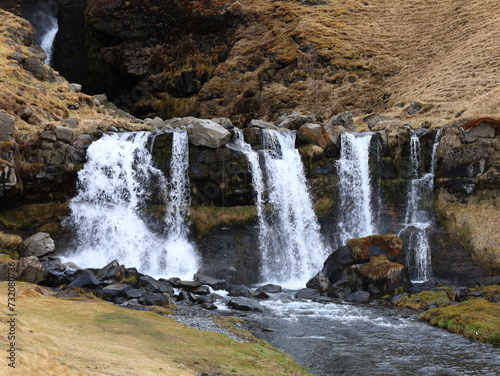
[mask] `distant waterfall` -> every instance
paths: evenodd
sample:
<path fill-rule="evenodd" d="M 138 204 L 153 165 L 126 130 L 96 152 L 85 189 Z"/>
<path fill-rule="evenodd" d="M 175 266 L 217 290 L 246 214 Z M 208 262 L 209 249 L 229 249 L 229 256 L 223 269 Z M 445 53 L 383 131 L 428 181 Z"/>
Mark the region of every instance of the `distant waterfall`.
<path fill-rule="evenodd" d="M 320 268 L 329 252 L 322 239 L 318 222 L 314 212 L 304 172 L 303 164 L 299 153 L 295 148 L 296 132 L 280 132 L 268 130 L 263 130 L 264 142 L 260 155 L 265 171 L 260 170 L 259 154 L 243 141 L 241 135 L 237 137 L 235 143 L 247 157 L 256 193 L 256 201 L 259 219 L 259 241 L 262 263 L 262 275 L 264 280 L 290 286 L 303 286 Z"/>
<path fill-rule="evenodd" d="M 165 177 L 162 172 L 154 167 L 147 145 L 151 133 L 145 132 L 133 133 L 109 134 L 92 144 L 87 151 L 88 161 L 78 175 L 78 195 L 70 202 L 71 216 L 70 221 L 76 236 L 73 253 L 67 257 L 81 267 L 101 267 L 115 259 L 127 266 L 136 266 L 139 271 L 156 276 L 177 276 L 183 278 L 191 278 L 198 268 L 198 258 L 194 248 L 187 240 L 187 230 L 185 224 L 189 201 L 187 183 L 187 132 L 174 132 L 173 137 L 173 147 L 170 183 Z M 160 234 L 154 232 L 149 228 L 145 219 L 146 202 L 151 198 L 153 188 L 160 192 L 167 203 L 165 222 L 165 232 Z"/>
<path fill-rule="evenodd" d="M 441 130 L 438 130 L 435 137 L 429 171 L 421 176 L 421 147 L 419 138 L 416 132 L 412 132 L 410 140 L 410 167 L 411 175 L 408 184 L 407 202 L 403 224 L 404 226 L 400 233 L 409 232 L 409 238 L 407 263 L 412 281 L 417 282 L 423 282 L 428 280 L 432 277 L 431 258 L 431 252 L 427 232 L 434 222 L 432 212 L 424 207 L 424 203 L 428 202 L 432 199 L 434 184 L 434 178 L 437 160 L 437 150 L 439 145 Z"/>
<path fill-rule="evenodd" d="M 58 2 L 54 1 L 41 1 L 29 2 L 29 10 L 23 10 L 23 14 L 32 24 L 36 32 L 36 43 L 45 50 L 47 57 L 45 61 L 46 65 L 51 65 L 52 61 L 54 42 L 59 28 L 57 16 L 59 8 Z"/>
<path fill-rule="evenodd" d="M 341 138 L 341 153 L 340 158 L 337 162 L 339 180 L 338 187 L 338 210 L 339 220 L 337 225 L 338 239 L 339 245 L 345 245 L 348 239 L 358 237 L 362 237 L 374 234 L 377 232 L 374 219 L 374 211 L 372 205 L 372 189 L 371 176 L 369 167 L 370 149 L 370 144 L 372 139 L 373 133 L 366 132 L 358 134 L 348 133 L 342 133 Z"/>

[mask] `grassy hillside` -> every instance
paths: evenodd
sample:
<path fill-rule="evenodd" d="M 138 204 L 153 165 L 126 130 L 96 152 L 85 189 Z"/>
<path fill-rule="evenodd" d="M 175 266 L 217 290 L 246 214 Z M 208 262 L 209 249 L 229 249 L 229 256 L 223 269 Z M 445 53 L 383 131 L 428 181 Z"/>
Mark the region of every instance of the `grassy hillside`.
<path fill-rule="evenodd" d="M 18 283 L 16 308 L 17 318 L 17 368 L 11 373 L 4 358 L 0 367 L 2 375 L 24 376 L 47 375 L 82 375 L 95 376 L 99 375 L 130 376 L 164 375 L 168 376 L 209 374 L 224 375 L 309 375 L 288 356 L 264 342 L 256 339 L 249 333 L 241 330 L 240 334 L 246 338 L 246 342 L 237 342 L 222 334 L 192 329 L 178 323 L 174 319 L 162 316 L 154 312 L 134 311 L 95 299 L 77 298 L 68 299 L 51 297 L 49 292 L 37 286 Z M 4 281 L 0 286 L 0 311 L 3 318 L 7 317 L 7 285 Z M 8 327 L 2 318 L 0 339 L 1 349 L 7 349 L 7 337 Z"/>

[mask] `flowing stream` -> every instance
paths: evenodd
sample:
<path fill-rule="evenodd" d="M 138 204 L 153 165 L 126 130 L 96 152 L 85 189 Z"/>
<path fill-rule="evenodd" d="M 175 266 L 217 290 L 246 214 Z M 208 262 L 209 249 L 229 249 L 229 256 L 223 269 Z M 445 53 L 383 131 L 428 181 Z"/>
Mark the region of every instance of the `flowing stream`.
<path fill-rule="evenodd" d="M 89 267 L 100 268 L 115 259 L 127 266 L 137 267 L 139 271 L 158 277 L 176 276 L 191 279 L 198 268 L 198 257 L 194 248 L 187 238 L 186 218 L 189 202 L 187 167 L 188 138 L 186 132 L 174 132 L 170 182 L 161 171 L 153 167 L 152 158 L 147 146 L 152 133 L 147 132 L 107 134 L 90 146 L 87 153 L 88 161 L 78 175 L 78 195 L 70 202 L 71 213 L 70 222 L 75 233 L 74 251 L 67 257 L 81 267 Z M 162 232 L 153 231 L 148 225 L 146 212 L 148 200 L 155 191 L 160 193 L 167 204 L 165 209 L 164 228 Z"/>
<path fill-rule="evenodd" d="M 289 354 L 310 371 L 318 376 L 456 376 L 496 376 L 500 367 L 500 348 L 487 344 L 475 343 L 463 337 L 418 321 L 414 311 L 392 309 L 373 305 L 325 304 L 294 300 L 292 291 L 286 291 L 280 294 L 273 294 L 271 300 L 260 302 L 269 309 L 265 314 L 249 314 L 245 318 L 256 335 Z"/>

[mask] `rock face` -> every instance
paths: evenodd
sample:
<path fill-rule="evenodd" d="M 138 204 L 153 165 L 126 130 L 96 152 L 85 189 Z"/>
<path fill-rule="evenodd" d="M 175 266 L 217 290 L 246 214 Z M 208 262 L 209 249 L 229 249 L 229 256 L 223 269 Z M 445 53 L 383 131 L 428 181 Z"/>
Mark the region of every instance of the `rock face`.
<path fill-rule="evenodd" d="M 373 235 L 363 238 L 359 238 L 349 239 L 346 246 L 350 249 L 355 260 L 364 260 L 375 256 L 384 255 L 390 258 L 395 258 L 401 254 L 402 240 L 396 234 L 388 234 L 384 235 Z"/>

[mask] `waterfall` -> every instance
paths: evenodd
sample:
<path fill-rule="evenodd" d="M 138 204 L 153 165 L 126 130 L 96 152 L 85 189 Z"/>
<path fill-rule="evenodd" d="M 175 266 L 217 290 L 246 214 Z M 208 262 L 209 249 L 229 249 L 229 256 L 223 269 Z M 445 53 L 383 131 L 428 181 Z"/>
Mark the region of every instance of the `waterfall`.
<path fill-rule="evenodd" d="M 431 211 L 427 209 L 424 204 L 432 199 L 434 184 L 434 178 L 437 161 L 437 150 L 439 145 L 441 129 L 436 134 L 433 145 L 431 161 L 429 172 L 421 175 L 421 147 L 419 138 L 416 132 L 411 132 L 410 145 L 410 167 L 411 175 L 408 184 L 407 200 L 403 224 L 404 228 L 400 231 L 400 235 L 405 232 L 409 232 L 407 263 L 412 281 L 415 282 L 424 282 L 430 279 L 432 274 L 431 265 L 431 252 L 427 232 L 433 224 L 433 216 Z"/>
<path fill-rule="evenodd" d="M 115 259 L 127 266 L 136 266 L 140 272 L 156 276 L 177 276 L 183 278 L 191 278 L 198 268 L 198 259 L 194 248 L 187 240 L 187 231 L 185 223 L 188 204 L 187 155 L 187 132 L 174 132 L 173 137 L 173 149 L 171 163 L 171 177 L 169 183 L 163 173 L 153 166 L 152 158 L 147 146 L 151 133 L 144 132 L 105 135 L 99 140 L 91 144 L 87 151 L 88 161 L 78 175 L 78 193 L 70 203 L 71 212 L 70 223 L 74 229 L 75 239 L 74 250 L 67 257 L 81 267 L 101 267 Z M 149 228 L 146 216 L 147 203 L 152 197 L 153 188 L 157 190 L 167 203 L 164 233 L 158 233 Z"/>
<path fill-rule="evenodd" d="M 32 24 L 36 32 L 36 43 L 45 50 L 47 57 L 45 61 L 46 65 L 51 65 L 52 61 L 54 42 L 59 28 L 57 16 L 59 8 L 58 3 L 54 1 L 44 1 L 40 0 L 33 4 L 26 5 L 30 8 L 25 16 Z"/>
<path fill-rule="evenodd" d="M 318 222 L 314 212 L 304 172 L 303 164 L 299 153 L 295 148 L 295 132 L 280 132 L 269 130 L 263 130 L 263 149 L 259 154 L 243 141 L 240 131 L 236 131 L 236 139 L 234 143 L 247 157 L 254 187 L 256 192 L 256 202 L 259 220 L 259 242 L 262 264 L 261 270 L 263 279 L 267 282 L 272 282 L 292 287 L 303 286 L 320 268 L 329 252 L 322 239 Z M 259 156 L 265 167 L 263 172 L 260 167 Z"/>
<path fill-rule="evenodd" d="M 377 230 L 374 221 L 374 212 L 372 206 L 372 193 L 371 176 L 369 166 L 369 151 L 373 133 L 368 132 L 359 134 L 349 133 L 346 132 L 341 134 L 341 153 L 340 158 L 337 162 L 337 166 L 339 179 L 338 190 L 338 210 L 339 220 L 337 226 L 338 245 L 345 245 L 348 239 L 375 234 Z"/>

